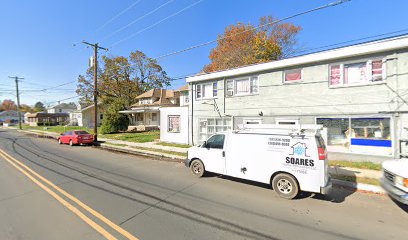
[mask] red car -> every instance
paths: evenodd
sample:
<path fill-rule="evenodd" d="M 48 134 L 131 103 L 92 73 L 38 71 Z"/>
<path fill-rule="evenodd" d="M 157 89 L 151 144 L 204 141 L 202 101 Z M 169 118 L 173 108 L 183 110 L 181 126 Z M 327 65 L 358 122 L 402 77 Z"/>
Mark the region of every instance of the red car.
<path fill-rule="evenodd" d="M 79 131 L 69 131 L 62 134 L 58 137 L 58 140 L 59 144 L 68 144 L 72 146 L 75 145 L 81 144 L 92 145 L 93 143 L 93 136 L 87 132 L 78 130 Z"/>

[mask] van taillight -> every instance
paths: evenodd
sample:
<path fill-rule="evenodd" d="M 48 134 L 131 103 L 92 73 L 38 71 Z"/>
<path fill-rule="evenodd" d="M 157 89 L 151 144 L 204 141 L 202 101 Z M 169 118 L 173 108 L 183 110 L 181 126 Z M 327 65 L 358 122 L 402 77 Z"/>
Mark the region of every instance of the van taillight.
<path fill-rule="evenodd" d="M 325 150 L 324 148 L 318 147 L 318 150 L 319 160 L 324 160 L 326 159 L 326 155 Z"/>

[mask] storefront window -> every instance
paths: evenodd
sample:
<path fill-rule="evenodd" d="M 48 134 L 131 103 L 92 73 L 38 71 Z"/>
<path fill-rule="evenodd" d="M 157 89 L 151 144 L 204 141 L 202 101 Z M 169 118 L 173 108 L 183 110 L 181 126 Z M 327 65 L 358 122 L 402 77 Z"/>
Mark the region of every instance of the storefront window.
<path fill-rule="evenodd" d="M 352 118 L 351 121 L 351 127 L 353 130 L 353 134 L 352 138 L 377 139 L 388 140 L 392 139 L 391 138 L 390 133 L 390 119 L 388 118 Z"/>
<path fill-rule="evenodd" d="M 327 144 L 330 151 L 340 151 L 362 153 L 372 153 L 382 155 L 391 155 L 393 150 L 393 142 L 391 136 L 391 118 L 360 118 L 356 117 L 354 118 L 317 118 L 316 123 L 322 125 L 327 129 Z"/>
<path fill-rule="evenodd" d="M 336 146 L 343 147 L 347 148 L 349 145 L 349 134 L 350 134 L 348 130 L 349 128 L 349 118 L 318 118 L 317 120 L 317 124 L 323 125 L 323 127 L 327 128 L 327 145 L 332 146 Z"/>

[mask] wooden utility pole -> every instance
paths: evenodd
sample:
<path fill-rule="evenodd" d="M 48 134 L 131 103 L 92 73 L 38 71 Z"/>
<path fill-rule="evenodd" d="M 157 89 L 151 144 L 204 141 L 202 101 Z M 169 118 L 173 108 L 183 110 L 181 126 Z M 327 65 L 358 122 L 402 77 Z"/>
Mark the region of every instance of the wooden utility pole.
<path fill-rule="evenodd" d="M 98 43 L 93 44 L 83 41 L 82 43 L 93 47 L 94 49 L 94 57 L 93 61 L 94 73 L 94 141 L 97 142 L 97 137 L 98 111 L 98 98 L 97 79 L 97 66 L 98 62 L 97 58 L 98 50 L 101 49 L 107 51 L 109 50 L 107 48 L 99 47 Z"/>
<path fill-rule="evenodd" d="M 9 78 L 15 79 L 16 89 L 17 106 L 17 108 L 19 127 L 20 131 L 22 128 L 22 124 L 20 108 L 20 99 L 19 94 L 18 81 L 23 79 L 25 78 L 20 78 L 16 76 L 14 77 L 10 77 L 9 75 Z"/>

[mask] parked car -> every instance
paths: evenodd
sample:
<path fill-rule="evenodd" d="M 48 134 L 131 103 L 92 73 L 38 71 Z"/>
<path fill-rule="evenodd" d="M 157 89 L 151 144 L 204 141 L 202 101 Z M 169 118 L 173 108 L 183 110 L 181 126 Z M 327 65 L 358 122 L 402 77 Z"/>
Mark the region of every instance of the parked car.
<path fill-rule="evenodd" d="M 91 145 L 93 144 L 93 136 L 87 132 L 78 130 L 79 131 L 69 131 L 62 134 L 58 137 L 58 140 L 59 144 L 68 144 L 72 146 L 74 145 L 78 145 L 82 144 Z"/>
<path fill-rule="evenodd" d="M 253 126 L 249 129 L 218 133 L 212 136 L 200 146 L 196 146 L 188 149 L 188 157 L 185 162 L 186 167 L 190 168 L 193 174 L 200 177 L 207 171 L 268 184 L 283 198 L 292 199 L 296 197 L 300 191 L 304 191 L 325 194 L 331 193 L 332 184 L 328 170 L 328 164 L 326 148 L 318 126 L 312 126 L 308 129 L 294 129 L 280 126 L 259 124 Z"/>
<path fill-rule="evenodd" d="M 391 160 L 383 162 L 383 176 L 381 180 L 381 184 L 384 189 L 388 194 L 392 198 L 404 204 L 408 205 L 408 158 L 401 158 L 403 159 Z"/>

